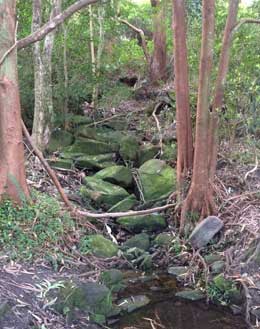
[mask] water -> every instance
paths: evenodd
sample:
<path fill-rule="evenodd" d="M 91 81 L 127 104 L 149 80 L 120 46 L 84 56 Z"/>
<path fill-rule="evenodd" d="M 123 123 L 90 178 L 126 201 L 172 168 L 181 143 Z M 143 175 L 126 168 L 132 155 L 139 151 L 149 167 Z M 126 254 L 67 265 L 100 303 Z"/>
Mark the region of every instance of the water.
<path fill-rule="evenodd" d="M 133 280 L 129 287 L 126 289 L 121 297 L 126 297 L 144 294 L 150 298 L 151 303 L 145 307 L 139 310 L 121 317 L 119 321 L 112 327 L 116 329 L 148 329 L 248 329 L 242 316 L 235 316 L 225 308 L 220 307 L 213 305 L 208 305 L 204 302 L 190 302 L 174 297 L 175 292 L 179 290 L 176 285 L 176 281 L 172 277 L 166 276 L 162 276 L 149 280 Z"/>

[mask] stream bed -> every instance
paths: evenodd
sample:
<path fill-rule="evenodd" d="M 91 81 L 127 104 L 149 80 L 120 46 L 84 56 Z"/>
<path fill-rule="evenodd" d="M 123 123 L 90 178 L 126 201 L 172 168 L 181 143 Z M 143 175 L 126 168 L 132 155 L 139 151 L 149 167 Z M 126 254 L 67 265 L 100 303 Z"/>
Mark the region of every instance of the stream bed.
<path fill-rule="evenodd" d="M 120 317 L 119 321 L 110 327 L 117 329 L 176 329 L 246 329 L 247 326 L 242 315 L 235 315 L 226 307 L 222 307 L 210 304 L 208 306 L 205 301 L 198 301 L 192 302 L 176 297 L 175 293 L 181 290 L 177 285 L 176 281 L 173 277 L 166 275 L 156 276 L 150 278 L 134 278 L 129 280 L 130 284 L 123 292 L 121 298 L 126 298 L 131 296 L 144 295 L 150 299 L 150 303 L 146 306 L 139 309 L 133 312 Z"/>

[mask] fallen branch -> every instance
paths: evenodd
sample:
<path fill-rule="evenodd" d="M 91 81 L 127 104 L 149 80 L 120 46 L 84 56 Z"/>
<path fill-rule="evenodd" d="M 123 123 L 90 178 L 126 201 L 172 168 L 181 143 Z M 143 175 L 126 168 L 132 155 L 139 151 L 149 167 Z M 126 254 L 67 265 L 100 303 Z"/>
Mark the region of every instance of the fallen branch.
<path fill-rule="evenodd" d="M 151 214 L 165 210 L 175 206 L 174 204 L 166 204 L 166 205 L 149 209 L 137 211 L 118 212 L 106 213 L 108 212 L 102 213 L 95 213 L 88 211 L 83 211 L 78 209 L 72 205 L 65 193 L 55 173 L 51 168 L 46 160 L 43 155 L 34 144 L 28 131 L 23 121 L 22 122 L 22 128 L 24 135 L 28 141 L 34 153 L 39 159 L 45 169 L 56 187 L 61 197 L 65 204 L 71 212 L 72 214 L 86 217 L 99 219 L 102 218 L 117 218 L 127 216 L 134 216 Z M 89 222 L 87 222 L 89 227 L 96 230 L 95 226 Z"/>
<path fill-rule="evenodd" d="M 142 48 L 147 62 L 149 65 L 150 61 L 150 55 L 147 46 L 147 42 L 146 42 L 144 33 L 142 29 L 138 28 L 126 20 L 124 19 L 118 18 L 118 21 L 126 25 L 132 29 L 134 31 L 140 35 Z"/>
<path fill-rule="evenodd" d="M 162 104 L 162 102 L 159 102 L 155 107 L 153 112 L 152 115 L 155 120 L 159 136 L 159 143 L 160 151 L 160 155 L 163 155 L 163 136 L 162 136 L 160 124 L 158 119 L 156 115 L 156 113 L 158 109 Z"/>

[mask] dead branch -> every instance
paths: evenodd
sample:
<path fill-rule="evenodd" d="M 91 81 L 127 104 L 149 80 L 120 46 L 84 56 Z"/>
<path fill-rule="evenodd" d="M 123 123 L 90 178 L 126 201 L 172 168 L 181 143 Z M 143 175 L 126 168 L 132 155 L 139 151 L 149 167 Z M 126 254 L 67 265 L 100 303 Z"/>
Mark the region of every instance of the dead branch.
<path fill-rule="evenodd" d="M 149 65 L 150 62 L 150 55 L 147 47 L 147 43 L 145 39 L 145 36 L 143 30 L 135 26 L 126 20 L 118 17 L 117 20 L 123 24 L 127 25 L 129 27 L 134 31 L 140 35 L 142 47 L 146 60 Z"/>
<path fill-rule="evenodd" d="M 98 0 L 78 0 L 73 4 L 66 9 L 61 13 L 57 15 L 51 20 L 49 21 L 45 24 L 39 29 L 26 37 L 21 39 L 17 42 L 17 49 L 21 49 L 26 47 L 33 43 L 34 43 L 41 40 L 49 33 L 55 29 L 60 25 L 68 18 L 78 11 L 89 5 L 100 1 Z"/>
<path fill-rule="evenodd" d="M 160 124 L 158 118 L 157 119 L 156 113 L 158 109 L 162 104 L 162 102 L 159 102 L 159 103 L 155 105 L 154 110 L 152 114 L 152 115 L 155 120 L 159 136 L 160 155 L 163 155 L 163 136 L 162 136 Z"/>
<path fill-rule="evenodd" d="M 238 22 L 234 27 L 232 31 L 232 34 L 235 34 L 239 29 L 242 25 L 247 24 L 260 24 L 260 19 L 256 19 L 248 18 L 247 19 L 243 19 Z"/>
<path fill-rule="evenodd" d="M 134 216 L 151 214 L 165 210 L 175 206 L 174 204 L 167 204 L 163 206 L 144 210 L 136 211 L 121 212 L 105 213 L 95 213 L 88 211 L 83 211 L 78 209 L 71 204 L 66 195 L 55 173 L 51 168 L 41 152 L 37 148 L 34 144 L 28 131 L 23 121 L 22 122 L 22 128 L 23 132 L 31 147 L 35 155 L 38 157 L 44 168 L 46 170 L 57 189 L 61 197 L 65 204 L 71 212 L 72 214 L 86 217 L 99 219 L 102 218 L 117 218 L 127 216 Z M 93 224 L 87 222 L 89 227 L 96 230 Z"/>

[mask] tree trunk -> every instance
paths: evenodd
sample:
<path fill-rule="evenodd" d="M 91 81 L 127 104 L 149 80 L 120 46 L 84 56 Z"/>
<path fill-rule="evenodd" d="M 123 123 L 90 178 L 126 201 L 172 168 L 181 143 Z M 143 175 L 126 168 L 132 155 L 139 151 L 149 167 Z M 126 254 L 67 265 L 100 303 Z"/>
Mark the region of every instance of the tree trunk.
<path fill-rule="evenodd" d="M 212 112 L 210 114 L 209 137 L 209 177 L 211 182 L 213 182 L 216 169 L 217 156 L 218 144 L 218 115 L 221 108 L 223 104 L 224 92 L 224 88 L 228 71 L 229 61 L 229 53 L 232 43 L 233 31 L 237 23 L 237 17 L 239 4 L 240 0 L 229 0 L 229 9 L 222 42 L 222 46 L 219 63 L 218 72 L 215 88 L 214 97 L 212 108 Z"/>
<path fill-rule="evenodd" d="M 34 142 L 41 151 L 44 151 L 49 141 L 53 119 L 53 110 L 52 87 L 52 53 L 54 42 L 55 31 L 51 31 L 44 39 L 43 49 L 42 50 L 40 42 L 35 43 L 34 48 L 34 74 L 35 96 L 34 118 L 32 136 Z M 32 32 L 37 31 L 41 25 L 41 0 L 34 0 L 33 5 L 33 17 Z M 52 10 L 50 15 L 50 19 L 53 19 L 57 14 L 60 9 L 60 0 L 52 0 Z"/>
<path fill-rule="evenodd" d="M 176 112 L 177 134 L 178 155 L 177 156 L 177 178 L 179 194 L 181 197 L 183 190 L 183 183 L 188 171 L 192 168 L 193 156 L 192 126 L 189 105 L 189 89 L 188 66 L 187 52 L 186 35 L 186 22 L 185 5 L 182 0 L 173 0 L 173 27 L 172 25 L 174 36 L 174 64 L 175 82 L 174 80 L 176 99 Z"/>
<path fill-rule="evenodd" d="M 0 202 L 5 196 L 17 203 L 21 203 L 21 201 L 29 196 L 29 192 L 26 182 L 24 162 L 24 154 L 21 125 L 21 115 L 18 83 L 17 70 L 17 58 L 16 49 L 6 57 L 0 68 L 0 156 Z M 16 0 L 2 0 L 0 3 L 0 56 L 1 59 L 11 46 L 15 43 L 16 33 L 16 15 L 15 11 L 16 5 Z"/>
<path fill-rule="evenodd" d="M 151 58 L 150 69 L 150 79 L 152 83 L 156 83 L 160 80 L 166 80 L 166 66 L 167 62 L 166 41 L 166 27 L 165 23 L 166 19 L 166 7 L 165 9 L 166 2 L 165 0 L 161 0 L 161 2 L 158 0 L 151 0 L 152 7 L 155 7 L 156 12 L 154 18 L 154 32 L 153 37 L 154 49 L 153 54 Z"/>
<path fill-rule="evenodd" d="M 195 146 L 193 170 L 192 180 L 189 192 L 183 206 L 181 216 L 181 231 L 183 230 L 186 217 L 189 212 L 196 214 L 200 217 L 207 215 L 213 211 L 214 205 L 211 188 L 209 182 L 208 155 L 209 111 L 210 85 L 211 70 L 213 61 L 214 35 L 215 19 L 215 0 L 203 0 L 202 36 L 201 52 L 199 74 L 199 83 L 197 109 L 195 140 Z"/>
<path fill-rule="evenodd" d="M 69 82 L 68 71 L 67 50 L 67 28 L 65 22 L 63 25 L 62 23 L 63 35 L 63 63 L 64 83 L 64 99 L 63 108 L 64 122 L 64 126 L 65 130 L 67 130 L 69 125 L 68 122 L 68 110 L 69 112 L 68 105 L 69 96 L 68 93 Z"/>

